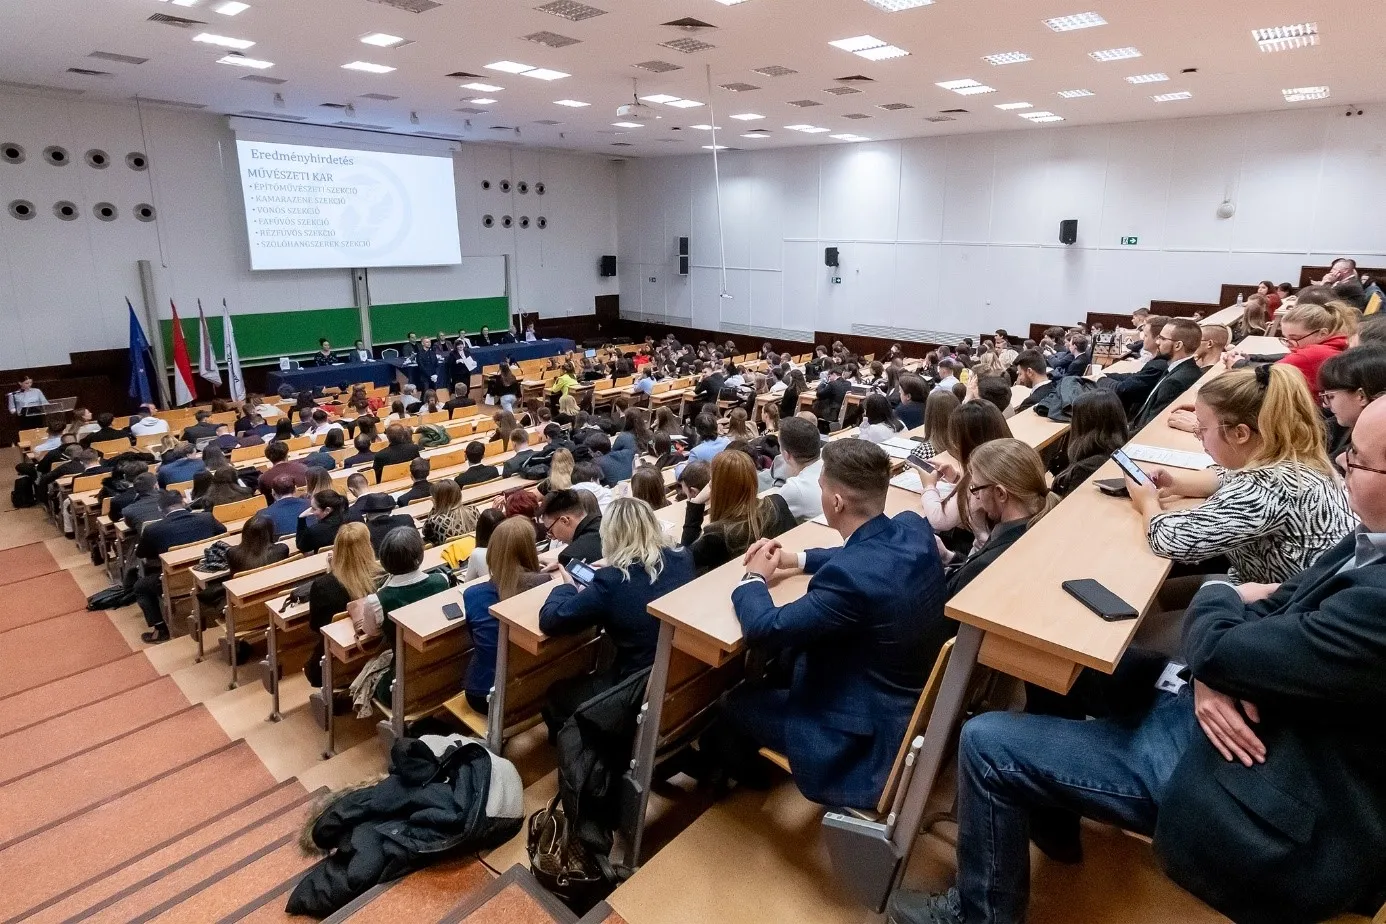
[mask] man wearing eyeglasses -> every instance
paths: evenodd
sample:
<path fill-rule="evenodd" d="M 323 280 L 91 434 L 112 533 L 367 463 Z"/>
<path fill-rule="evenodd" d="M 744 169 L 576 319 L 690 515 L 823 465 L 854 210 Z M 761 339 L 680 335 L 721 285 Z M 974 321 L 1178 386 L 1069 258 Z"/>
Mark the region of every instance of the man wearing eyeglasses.
<path fill-rule="evenodd" d="M 1071 811 L 1153 837 L 1156 854 L 1172 880 L 1236 921 L 1318 921 L 1349 911 L 1372 915 L 1386 898 L 1386 735 L 1381 734 L 1386 710 L 1386 401 L 1375 401 L 1361 413 L 1344 457 L 1348 498 L 1361 526 L 1323 554 L 1312 567 L 1279 585 L 1212 583 L 1202 586 L 1185 615 L 1183 647 L 1191 682 L 1175 692 L 1163 692 L 1145 715 L 1123 720 L 1075 720 L 1001 712 L 986 713 L 964 725 L 959 750 L 957 888 L 940 895 L 900 892 L 893 897 L 886 919 L 893 924 L 964 924 L 1024 921 L 1029 891 L 1028 825 L 1033 812 L 1051 808 Z"/>
<path fill-rule="evenodd" d="M 1186 319 L 1172 319 L 1164 325 L 1157 339 L 1157 355 L 1167 360 L 1166 370 L 1137 411 L 1130 415 L 1131 432 L 1136 432 L 1148 424 L 1197 381 L 1203 372 L 1195 357 L 1203 338 L 1203 331 L 1196 322 Z"/>

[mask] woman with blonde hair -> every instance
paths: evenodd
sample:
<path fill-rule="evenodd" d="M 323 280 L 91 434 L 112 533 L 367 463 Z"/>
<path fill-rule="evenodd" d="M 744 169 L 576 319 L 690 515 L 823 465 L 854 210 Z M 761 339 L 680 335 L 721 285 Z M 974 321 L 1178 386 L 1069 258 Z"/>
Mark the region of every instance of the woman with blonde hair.
<path fill-rule="evenodd" d="M 1144 518 L 1146 534 L 1153 553 L 1176 561 L 1197 562 L 1224 554 L 1230 562 L 1229 575 L 1233 583 L 1278 584 L 1311 566 L 1319 556 L 1355 527 L 1355 519 L 1348 506 L 1344 487 L 1327 457 L 1322 415 L 1301 374 L 1283 363 L 1226 371 L 1200 388 L 1195 402 L 1196 435 L 1218 466 L 1200 471 L 1148 467 L 1149 484 L 1127 483 L 1132 505 Z M 1170 496 L 1205 499 L 1198 506 L 1165 512 L 1160 499 Z"/>
<path fill-rule="evenodd" d="M 362 523 L 345 523 L 338 531 L 333 543 L 329 570 L 313 580 L 309 593 L 309 622 L 316 648 L 303 669 L 312 686 L 322 685 L 321 665 L 324 649 L 320 629 L 346 610 L 348 602 L 361 599 L 376 591 L 384 579 L 384 573 L 377 560 L 371 544 L 368 528 Z"/>
<path fill-rule="evenodd" d="M 422 533 L 425 542 L 432 545 L 441 545 L 468 534 L 474 533 L 479 513 L 474 507 L 462 503 L 462 489 L 453 478 L 444 478 L 431 485 L 430 492 L 432 507 L 423 524 Z"/>
<path fill-rule="evenodd" d="M 1325 305 L 1299 304 L 1278 314 L 1279 340 L 1291 350 L 1279 363 L 1295 367 L 1302 372 L 1312 394 L 1318 394 L 1318 368 L 1329 358 L 1348 349 L 1348 338 L 1355 332 L 1359 319 L 1358 311 L 1344 301 L 1332 301 Z"/>
<path fill-rule="evenodd" d="M 570 426 L 581 411 L 575 397 L 570 394 L 564 394 L 559 399 L 557 405 L 557 413 L 553 419 L 564 426 Z"/>
<path fill-rule="evenodd" d="M 486 545 L 485 558 L 489 580 L 469 585 L 463 593 L 463 606 L 474 649 L 466 670 L 464 690 L 468 704 L 479 712 L 486 714 L 489 694 L 494 684 L 498 641 L 498 622 L 490 612 L 491 606 L 549 581 L 550 575 L 541 570 L 536 550 L 536 532 L 532 520 L 520 517 L 507 519 L 495 526 Z"/>
<path fill-rule="evenodd" d="M 930 393 L 925 401 L 924 412 L 924 423 L 925 439 L 920 442 L 920 448 L 923 458 L 929 459 L 941 453 L 949 451 L 950 445 L 948 441 L 949 421 L 961 402 L 949 391 L 935 391 Z"/>
<path fill-rule="evenodd" d="M 635 498 L 618 498 L 612 501 L 601 520 L 600 535 L 604 566 L 595 570 L 591 582 L 582 587 L 564 567 L 556 571 L 565 583 L 552 591 L 540 611 L 539 629 L 547 635 L 570 635 L 600 627 L 617 652 L 610 667 L 587 676 L 558 682 L 551 687 L 543 710 L 551 735 L 555 735 L 580 704 L 652 664 L 659 628 L 657 620 L 646 611 L 649 603 L 694 578 L 693 558 L 687 550 L 677 549 L 648 504 Z"/>
<path fill-rule="evenodd" d="M 741 555 L 758 539 L 776 536 L 794 526 L 794 519 L 779 494 L 759 498 L 756 465 L 747 452 L 731 450 L 720 453 L 711 462 L 711 479 L 686 505 L 681 545 L 691 552 L 695 569 L 702 574 Z M 705 512 L 711 521 L 704 527 Z"/>
<path fill-rule="evenodd" d="M 575 462 L 572 452 L 565 448 L 560 448 L 553 453 L 550 460 L 550 470 L 546 483 L 540 487 L 540 492 L 546 494 L 553 491 L 571 488 Z"/>

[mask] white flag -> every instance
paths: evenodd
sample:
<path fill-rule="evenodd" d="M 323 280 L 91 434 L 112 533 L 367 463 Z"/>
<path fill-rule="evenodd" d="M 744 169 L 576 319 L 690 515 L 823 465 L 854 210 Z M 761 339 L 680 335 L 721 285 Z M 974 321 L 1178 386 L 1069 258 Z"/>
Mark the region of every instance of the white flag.
<path fill-rule="evenodd" d="M 224 359 L 228 372 L 230 393 L 233 401 L 245 401 L 246 393 L 230 313 L 225 299 L 223 299 L 223 313 Z"/>
<path fill-rule="evenodd" d="M 222 377 L 213 348 L 205 316 L 199 299 L 198 298 L 200 338 L 199 375 L 206 380 L 217 386 L 222 385 Z"/>

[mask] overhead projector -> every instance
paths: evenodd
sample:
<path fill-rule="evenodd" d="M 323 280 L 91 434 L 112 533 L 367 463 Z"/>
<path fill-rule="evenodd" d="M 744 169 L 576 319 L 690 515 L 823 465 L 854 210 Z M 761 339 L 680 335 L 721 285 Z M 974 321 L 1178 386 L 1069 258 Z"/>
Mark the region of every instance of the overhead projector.
<path fill-rule="evenodd" d="M 630 121 L 652 121 L 661 117 L 653 108 L 637 101 L 619 106 L 616 111 L 617 117 Z"/>

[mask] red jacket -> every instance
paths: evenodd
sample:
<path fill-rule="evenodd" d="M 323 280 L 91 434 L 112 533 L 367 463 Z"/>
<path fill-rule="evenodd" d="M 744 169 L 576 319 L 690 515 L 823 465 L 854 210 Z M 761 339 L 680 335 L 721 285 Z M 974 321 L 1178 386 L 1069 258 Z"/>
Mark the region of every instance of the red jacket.
<path fill-rule="evenodd" d="M 1295 350 L 1278 361 L 1298 368 L 1304 374 L 1312 394 L 1317 398 L 1318 392 L 1318 373 L 1320 366 L 1328 359 L 1349 348 L 1347 337 L 1343 335 L 1336 335 L 1318 344 Z"/>

